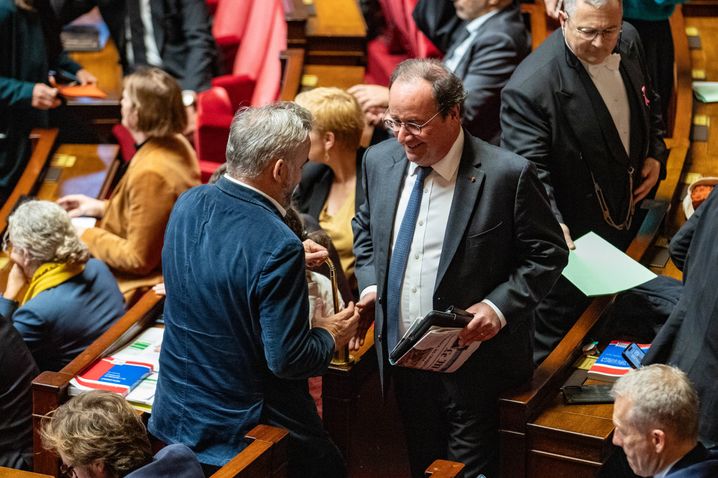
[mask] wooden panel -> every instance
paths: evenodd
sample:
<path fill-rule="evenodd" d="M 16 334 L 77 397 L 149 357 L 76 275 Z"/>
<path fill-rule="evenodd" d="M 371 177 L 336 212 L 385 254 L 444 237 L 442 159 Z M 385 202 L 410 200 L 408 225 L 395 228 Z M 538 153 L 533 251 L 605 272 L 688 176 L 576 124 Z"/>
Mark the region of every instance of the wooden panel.
<path fill-rule="evenodd" d="M 327 64 L 362 65 L 366 63 L 366 26 L 356 0 L 314 0 L 315 15 L 308 18 L 306 29 L 306 43 L 307 55 L 306 62 L 312 64 Z"/>
<path fill-rule="evenodd" d="M 435 460 L 427 469 L 425 472 L 425 476 L 435 478 L 453 478 L 459 475 L 465 466 L 461 463 L 445 460 Z"/>
<path fill-rule="evenodd" d="M 594 478 L 600 469 L 600 464 L 584 460 L 573 459 L 558 455 L 554 455 L 538 451 L 532 450 L 529 456 L 530 473 L 526 476 L 535 477 L 568 478 Z"/>
<path fill-rule="evenodd" d="M 0 467 L 0 478 L 51 478 L 51 475 L 41 474 L 25 471 L 17 470 L 9 468 L 4 467 Z"/>
<path fill-rule="evenodd" d="M 55 146 L 55 141 L 58 134 L 58 129 L 33 129 L 30 135 L 33 146 L 32 152 L 24 171 L 12 192 L 0 210 L 0 231 L 4 231 L 7 226 L 7 220 L 14 208 L 17 202 L 22 196 L 31 194 L 39 177 L 47 163 Z"/>
<path fill-rule="evenodd" d="M 312 81 L 316 78 L 316 84 L 312 83 L 312 87 L 336 87 L 346 89 L 350 87 L 364 82 L 365 67 L 359 66 L 316 65 L 305 65 L 303 72 L 303 76 L 309 76 Z"/>

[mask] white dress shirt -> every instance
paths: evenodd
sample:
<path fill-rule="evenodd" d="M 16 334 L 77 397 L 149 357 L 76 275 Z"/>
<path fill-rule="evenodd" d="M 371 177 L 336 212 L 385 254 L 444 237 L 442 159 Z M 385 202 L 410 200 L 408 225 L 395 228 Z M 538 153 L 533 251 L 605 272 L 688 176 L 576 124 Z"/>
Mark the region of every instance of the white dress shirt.
<path fill-rule="evenodd" d="M 406 269 L 403 281 L 400 306 L 399 332 L 402 336 L 415 320 L 420 319 L 433 308 L 433 297 L 436 284 L 436 279 L 447 226 L 452 204 L 457 176 L 464 143 L 464 134 L 462 129 L 447 155 L 432 166 L 432 170 L 425 180 L 423 194 Z M 410 162 L 408 173 L 404 180 L 401 194 L 394 221 L 392 244 L 393 248 L 416 178 L 417 165 Z M 506 326 L 506 319 L 500 310 L 488 300 L 483 301 L 498 314 L 502 327 Z M 365 288 L 361 293 L 362 297 L 368 293 L 376 291 L 376 285 Z M 467 307 L 473 304 L 452 304 Z"/>
<path fill-rule="evenodd" d="M 618 132 L 626 153 L 630 155 L 630 109 L 625 85 L 619 70 L 620 58 L 620 54 L 616 53 L 611 53 L 602 64 L 594 65 L 582 62 L 590 77 L 600 94 L 613 120 L 615 126 Z"/>
<path fill-rule="evenodd" d="M 458 46 L 454 50 L 449 58 L 444 58 L 444 64 L 450 71 L 455 72 L 456 69 L 461 61 L 468 52 L 472 43 L 476 36 L 480 27 L 490 18 L 500 11 L 497 9 L 483 15 L 471 21 L 464 27 L 469 32 L 469 36 Z"/>
<path fill-rule="evenodd" d="M 239 185 L 251 190 L 261 195 L 270 201 L 276 208 L 280 213 L 282 217 L 286 216 L 286 210 L 280 203 L 270 196 L 264 192 L 238 179 L 232 177 L 225 173 L 223 177 Z"/>

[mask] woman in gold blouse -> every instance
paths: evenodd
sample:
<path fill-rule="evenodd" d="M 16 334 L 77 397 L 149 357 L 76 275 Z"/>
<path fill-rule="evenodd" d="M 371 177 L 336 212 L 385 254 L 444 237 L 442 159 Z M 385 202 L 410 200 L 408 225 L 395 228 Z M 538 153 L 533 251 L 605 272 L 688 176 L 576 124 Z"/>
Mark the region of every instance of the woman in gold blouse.
<path fill-rule="evenodd" d="M 297 95 L 295 102 L 311 111 L 314 118 L 309 158 L 312 162 L 304 167 L 302 179 L 295 195 L 295 203 L 300 211 L 315 218 L 330 237 L 339 255 L 343 270 L 353 289 L 357 289 L 353 273 L 355 260 L 352 249 L 353 241 L 351 222 L 356 210 L 363 202 L 364 194 L 358 174 L 363 151 L 359 151 L 361 138 L 364 127 L 364 119 L 360 106 L 352 95 L 338 88 L 317 88 Z"/>

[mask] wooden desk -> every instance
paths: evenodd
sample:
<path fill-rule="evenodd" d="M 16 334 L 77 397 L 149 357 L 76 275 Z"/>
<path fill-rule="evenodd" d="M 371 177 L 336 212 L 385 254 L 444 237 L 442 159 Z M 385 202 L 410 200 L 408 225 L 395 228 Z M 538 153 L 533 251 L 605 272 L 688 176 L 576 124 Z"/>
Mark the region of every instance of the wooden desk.
<path fill-rule="evenodd" d="M 306 64 L 361 65 L 366 65 L 366 26 L 356 0 L 314 0 L 315 15 L 308 18 L 306 26 Z"/>
<path fill-rule="evenodd" d="M 365 68 L 361 66 L 314 65 L 309 65 L 305 64 L 303 71 L 303 76 L 311 76 L 316 78 L 317 82 L 314 87 L 336 87 L 346 89 L 354 85 L 364 83 Z M 302 87 L 301 91 L 312 88 L 309 87 Z"/>
<path fill-rule="evenodd" d="M 0 467 L 0 478 L 52 478 L 52 475 L 40 474 L 32 472 L 18 470 L 2 467 Z"/>
<path fill-rule="evenodd" d="M 72 194 L 83 194 L 96 198 L 104 198 L 108 196 L 116 172 L 120 164 L 118 157 L 119 151 L 119 146 L 111 144 L 64 144 L 58 148 L 53 158 L 36 195 L 37 199 L 53 201 L 65 195 Z M 62 159 L 73 158 L 69 160 L 72 164 L 63 165 Z"/>
<path fill-rule="evenodd" d="M 69 99 L 67 105 L 68 117 L 63 119 L 63 136 L 66 128 L 76 128 L 76 132 L 66 136 L 70 141 L 88 143 L 104 143 L 111 142 L 111 128 L 120 122 L 120 102 L 122 91 L 122 70 L 118 52 L 112 38 L 108 38 L 105 48 L 98 52 L 71 52 L 70 57 L 98 78 L 98 86 L 109 95 L 106 99 L 83 98 Z M 97 8 L 77 19 L 85 23 L 101 23 L 102 19 Z"/>

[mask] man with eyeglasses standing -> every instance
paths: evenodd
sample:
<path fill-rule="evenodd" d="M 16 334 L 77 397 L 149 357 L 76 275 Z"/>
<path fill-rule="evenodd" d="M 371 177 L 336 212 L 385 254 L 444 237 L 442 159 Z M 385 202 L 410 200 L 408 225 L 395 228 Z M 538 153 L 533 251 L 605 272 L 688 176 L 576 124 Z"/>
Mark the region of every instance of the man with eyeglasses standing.
<path fill-rule="evenodd" d="M 471 136 L 461 125 L 461 112 L 466 93 L 460 80 L 437 60 L 406 60 L 392 74 L 385 125 L 396 137 L 368 149 L 363 162 L 362 178 L 366 197 L 353 221 L 356 271 L 360 292 L 361 329 L 351 345 L 356 347 L 374 316 L 376 348 L 384 393 L 393 384 L 407 439 L 412 476 L 423 477 L 423 471 L 435 458 L 447 458 L 465 463 L 465 476 L 476 477 L 481 473 L 490 478 L 498 477 L 498 395 L 503 389 L 529 381 L 533 370 L 531 359 L 533 309 L 552 286 L 567 261 L 567 247 L 532 163 Z M 433 310 L 446 310 L 450 305 L 467 310 L 474 317 L 459 335 L 460 346 L 481 340 L 481 346 L 456 372 L 442 373 L 391 366 L 387 356 L 414 320 Z"/>
<path fill-rule="evenodd" d="M 548 194 L 553 211 L 563 230 L 569 248 L 574 248 L 572 239 L 593 231 L 624 251 L 635 235 L 644 216 L 640 203 L 664 176 L 667 151 L 663 138 L 661 108 L 645 66 L 640 40 L 635 29 L 622 21 L 622 6 L 620 0 L 566 0 L 559 16 L 561 28 L 554 33 L 518 67 L 502 94 L 501 122 L 503 147 L 524 157 L 535 163 Z M 545 358 L 570 328 L 589 302 L 586 297 L 563 277 L 537 309 L 534 358 L 537 365 Z"/>

